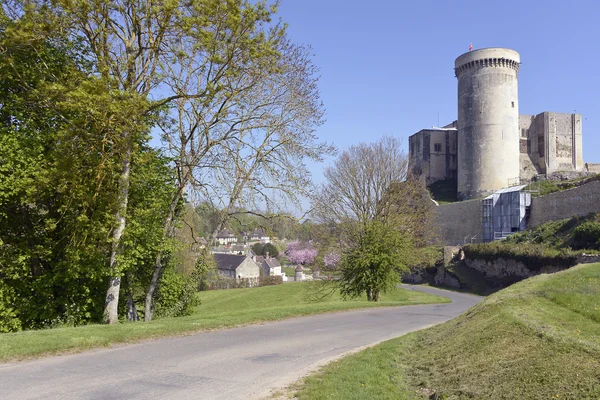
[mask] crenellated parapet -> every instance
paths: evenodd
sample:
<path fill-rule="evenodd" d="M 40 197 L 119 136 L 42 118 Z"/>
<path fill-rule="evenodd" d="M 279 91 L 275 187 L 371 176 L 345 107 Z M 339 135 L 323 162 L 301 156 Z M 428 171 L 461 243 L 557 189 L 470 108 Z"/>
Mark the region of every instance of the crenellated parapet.
<path fill-rule="evenodd" d="M 481 59 L 474 60 L 462 65 L 455 69 L 455 74 L 457 78 L 464 72 L 472 69 L 491 68 L 509 68 L 514 70 L 518 73 L 520 63 L 514 60 L 503 58 L 487 58 Z"/>
<path fill-rule="evenodd" d="M 456 77 L 459 77 L 466 72 L 471 71 L 473 72 L 483 68 L 508 68 L 518 72 L 520 65 L 520 55 L 514 50 L 503 48 L 485 48 L 468 52 L 457 58 L 455 62 L 455 73 Z"/>

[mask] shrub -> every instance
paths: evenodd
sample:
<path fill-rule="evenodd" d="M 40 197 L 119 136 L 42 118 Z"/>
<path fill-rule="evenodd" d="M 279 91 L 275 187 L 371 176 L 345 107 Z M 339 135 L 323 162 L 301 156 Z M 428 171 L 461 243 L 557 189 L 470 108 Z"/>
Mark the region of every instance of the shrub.
<path fill-rule="evenodd" d="M 547 267 L 561 267 L 566 268 L 575 265 L 577 261 L 577 254 L 569 249 L 555 249 L 540 245 L 528 243 L 526 244 L 520 244 L 498 241 L 492 243 L 468 245 L 464 247 L 465 256 L 470 259 L 479 259 L 487 261 L 493 261 L 501 258 L 506 259 L 510 259 L 522 262 L 527 268 L 533 271 L 539 271 Z"/>
<path fill-rule="evenodd" d="M 195 294 L 197 288 L 190 289 L 187 284 L 189 279 L 182 274 L 178 273 L 171 268 L 167 268 L 162 277 L 158 293 L 156 304 L 156 315 L 160 317 L 189 315 L 193 311 L 193 307 L 198 305 Z"/>
<path fill-rule="evenodd" d="M 283 278 L 280 274 L 275 276 L 263 276 L 259 278 L 259 286 L 269 286 L 278 285 L 283 283 Z"/>
<path fill-rule="evenodd" d="M 600 249 L 600 222 L 588 221 L 575 228 L 573 238 L 573 247 L 583 249 Z"/>
<path fill-rule="evenodd" d="M 8 288 L 4 287 L 4 289 L 0 283 L 0 333 L 4 333 L 20 331 L 22 329 L 21 322 L 17 315 L 16 311 L 13 307 L 11 303 L 12 297 L 9 293 Z"/>

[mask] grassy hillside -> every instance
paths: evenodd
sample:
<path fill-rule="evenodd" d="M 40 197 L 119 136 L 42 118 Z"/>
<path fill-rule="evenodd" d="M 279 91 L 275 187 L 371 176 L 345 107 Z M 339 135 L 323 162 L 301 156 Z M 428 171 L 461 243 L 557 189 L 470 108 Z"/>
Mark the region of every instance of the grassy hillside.
<path fill-rule="evenodd" d="M 592 213 L 586 216 L 570 218 L 546 223 L 532 229 L 517 233 L 505 240 L 506 243 L 523 244 L 536 244 L 557 249 L 571 248 L 576 249 L 600 249 L 600 214 Z"/>
<path fill-rule="evenodd" d="M 333 398 L 356 399 L 421 399 L 425 398 L 452 399 L 600 399 L 600 264 L 581 265 L 552 275 L 541 275 L 518 283 L 493 295 L 461 316 L 449 322 L 390 341 L 332 364 L 319 373 L 306 379 L 297 394 L 300 399 L 320 399 Z"/>
<path fill-rule="evenodd" d="M 531 183 L 523 189 L 531 191 L 534 197 L 544 196 L 552 193 L 570 189 L 580 186 L 584 184 L 600 180 L 600 173 L 585 177 L 580 177 L 568 180 L 559 181 L 555 180 L 544 180 Z"/>
<path fill-rule="evenodd" d="M 191 316 L 175 318 L 163 318 L 147 323 L 124 323 L 112 326 L 102 325 L 91 325 L 79 327 L 70 327 L 5 334 L 0 334 L 0 361 L 64 352 L 76 352 L 98 347 L 108 346 L 118 343 L 127 343 L 147 339 L 243 325 L 300 316 L 369 307 L 397 306 L 449 302 L 447 298 L 409 290 L 397 289 L 383 296 L 380 303 L 367 302 L 365 298 L 344 302 L 338 295 L 318 303 L 307 301 L 310 282 L 299 282 L 281 285 L 256 288 L 212 291 L 199 293 L 202 303 Z"/>

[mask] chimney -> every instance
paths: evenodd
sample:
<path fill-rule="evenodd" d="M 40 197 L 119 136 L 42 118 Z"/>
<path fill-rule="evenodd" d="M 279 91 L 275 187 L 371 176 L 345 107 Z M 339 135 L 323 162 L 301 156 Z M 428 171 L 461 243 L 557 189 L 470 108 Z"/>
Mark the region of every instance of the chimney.
<path fill-rule="evenodd" d="M 268 250 L 266 253 L 266 258 L 267 260 L 271 258 L 270 257 Z"/>

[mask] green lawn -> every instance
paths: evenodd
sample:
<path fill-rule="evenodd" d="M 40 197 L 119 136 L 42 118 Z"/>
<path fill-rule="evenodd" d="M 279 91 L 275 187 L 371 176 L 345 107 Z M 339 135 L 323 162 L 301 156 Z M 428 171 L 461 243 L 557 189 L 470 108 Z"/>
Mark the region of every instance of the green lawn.
<path fill-rule="evenodd" d="M 296 388 L 298 399 L 423 399 L 435 393 L 438 399 L 600 399 L 600 263 L 580 266 L 551 275 L 541 275 L 518 283 L 494 294 L 466 313 L 452 321 L 389 341 L 331 364 L 318 373 L 307 378 L 302 385 Z"/>
<path fill-rule="evenodd" d="M 419 292 L 401 289 L 397 289 L 383 297 L 381 303 L 371 303 L 363 299 L 344 301 L 338 296 L 333 297 L 326 301 L 316 303 L 306 300 L 310 281 L 257 288 L 224 290 L 199 293 L 202 302 L 193 315 L 187 317 L 158 319 L 149 323 L 124 323 L 114 326 L 94 325 L 72 328 L 61 328 L 5 334 L 0 334 L 0 361 L 4 361 L 67 352 L 74 352 L 121 343 L 128 343 L 146 339 L 190 333 L 206 330 L 223 328 L 306 315 L 369 307 L 392 306 L 448 302 L 448 299 Z"/>

